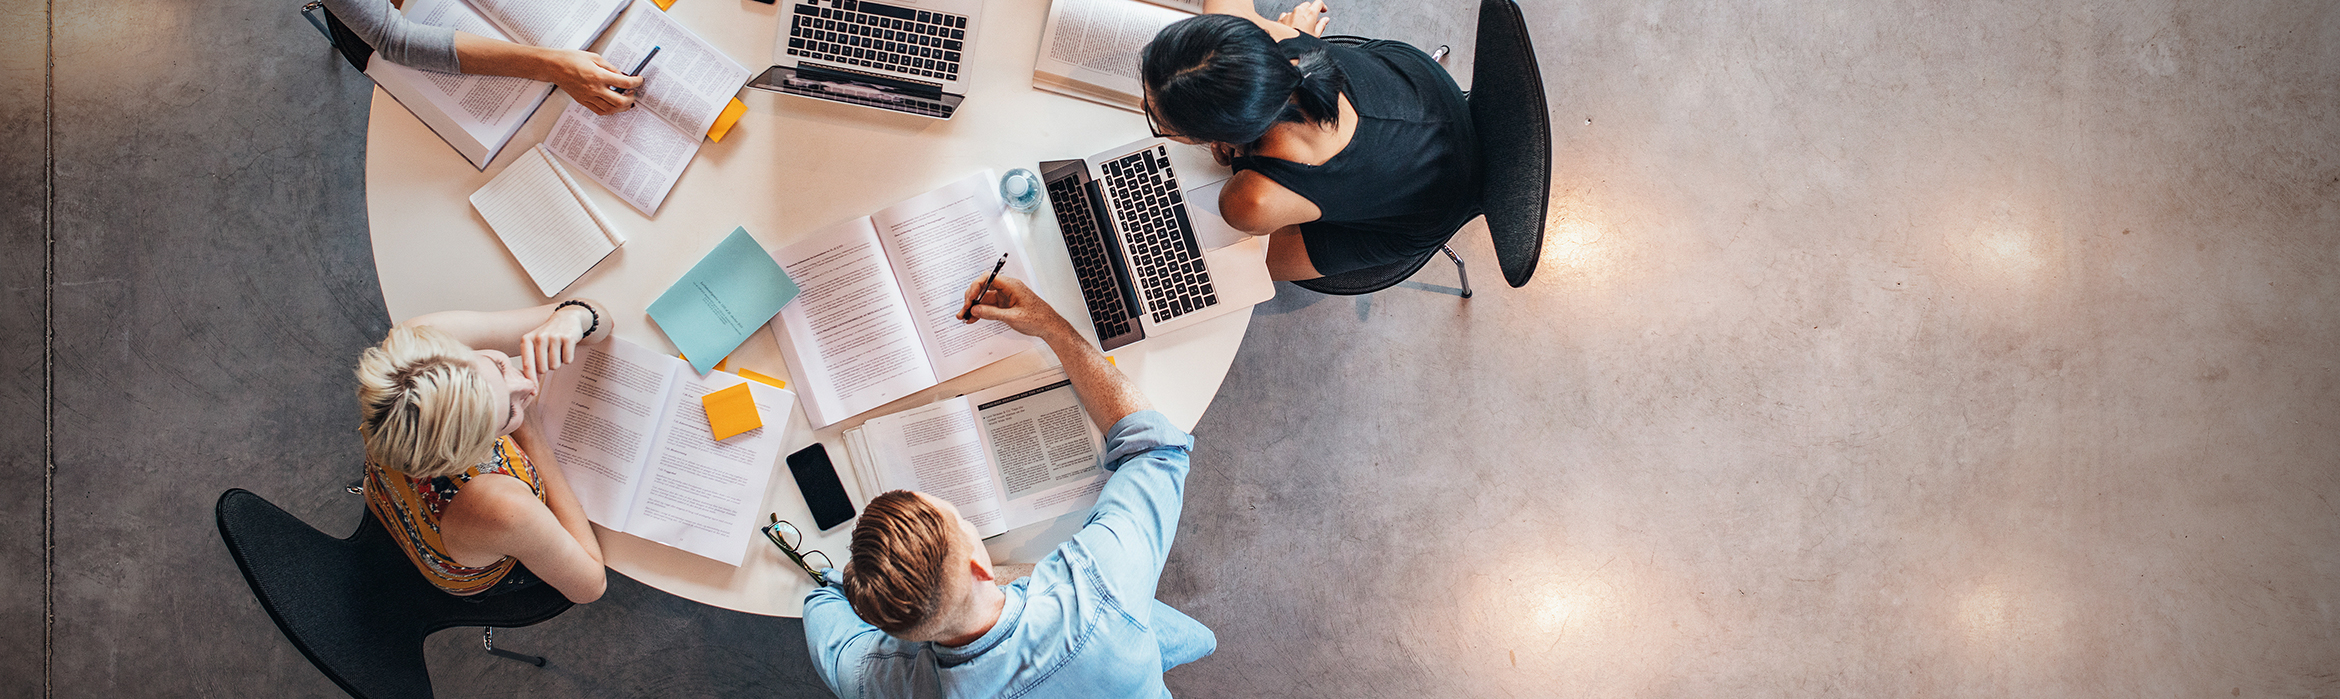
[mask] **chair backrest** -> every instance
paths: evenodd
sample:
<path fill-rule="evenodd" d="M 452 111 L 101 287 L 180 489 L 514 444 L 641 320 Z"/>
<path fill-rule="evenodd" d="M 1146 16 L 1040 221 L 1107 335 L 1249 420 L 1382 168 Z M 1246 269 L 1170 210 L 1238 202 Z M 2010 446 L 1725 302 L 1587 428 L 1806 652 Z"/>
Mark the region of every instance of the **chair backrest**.
<path fill-rule="evenodd" d="M 1513 0 L 1482 0 L 1477 31 L 1472 86 L 1469 103 L 1483 163 L 1480 207 L 1487 220 L 1500 267 L 1511 287 L 1522 287 L 1534 273 L 1543 243 L 1551 174 L 1551 129 L 1544 87 L 1521 12 Z"/>
<path fill-rule="evenodd" d="M 294 646 L 331 680 L 354 697 L 432 697 L 423 651 L 423 639 L 434 631 L 456 626 L 518 627 L 546 621 L 572 605 L 548 584 L 475 602 L 449 595 L 426 582 L 370 514 L 362 514 L 359 528 L 348 540 L 331 538 L 255 494 L 233 488 L 222 495 L 215 508 L 216 521 L 224 542 L 262 607 Z"/>

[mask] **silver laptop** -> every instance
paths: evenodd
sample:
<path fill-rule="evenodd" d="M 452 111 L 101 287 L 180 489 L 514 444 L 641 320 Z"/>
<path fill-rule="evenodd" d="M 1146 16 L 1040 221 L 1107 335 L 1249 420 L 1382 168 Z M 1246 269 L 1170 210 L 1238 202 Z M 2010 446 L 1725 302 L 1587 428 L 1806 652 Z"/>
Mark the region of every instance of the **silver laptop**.
<path fill-rule="evenodd" d="M 1276 293 L 1263 262 L 1265 239 L 1236 232 L 1217 215 L 1215 201 L 1187 203 L 1189 190 L 1173 170 L 1165 139 L 1146 139 L 1081 160 L 1040 162 L 1040 172 L 1081 287 L 1082 295 L 1102 349 L 1110 350 L 1267 301 Z M 1216 198 L 1216 184 L 1206 196 Z"/>
<path fill-rule="evenodd" d="M 966 74 L 962 73 L 972 28 L 979 23 L 983 0 L 780 0 L 784 9 L 773 50 L 772 65 L 747 85 L 759 89 L 940 119 L 949 119 L 965 97 Z"/>

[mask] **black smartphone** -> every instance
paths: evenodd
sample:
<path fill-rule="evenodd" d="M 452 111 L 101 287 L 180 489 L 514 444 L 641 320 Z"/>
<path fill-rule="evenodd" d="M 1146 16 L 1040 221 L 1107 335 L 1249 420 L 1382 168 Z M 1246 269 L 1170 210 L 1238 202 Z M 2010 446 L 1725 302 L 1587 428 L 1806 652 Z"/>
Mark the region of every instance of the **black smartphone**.
<path fill-rule="evenodd" d="M 854 517 L 856 512 L 823 445 L 816 443 L 787 457 L 787 462 L 794 478 L 820 530 L 828 530 Z"/>

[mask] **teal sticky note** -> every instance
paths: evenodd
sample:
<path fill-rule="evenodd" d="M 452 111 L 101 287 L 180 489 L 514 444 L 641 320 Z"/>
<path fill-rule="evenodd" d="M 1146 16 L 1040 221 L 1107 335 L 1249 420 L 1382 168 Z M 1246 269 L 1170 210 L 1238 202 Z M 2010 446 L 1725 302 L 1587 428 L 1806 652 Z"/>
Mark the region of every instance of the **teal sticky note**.
<path fill-rule="evenodd" d="M 705 375 L 800 292 L 798 286 L 744 228 L 738 228 L 647 308 L 650 317 L 688 359 L 698 374 Z"/>

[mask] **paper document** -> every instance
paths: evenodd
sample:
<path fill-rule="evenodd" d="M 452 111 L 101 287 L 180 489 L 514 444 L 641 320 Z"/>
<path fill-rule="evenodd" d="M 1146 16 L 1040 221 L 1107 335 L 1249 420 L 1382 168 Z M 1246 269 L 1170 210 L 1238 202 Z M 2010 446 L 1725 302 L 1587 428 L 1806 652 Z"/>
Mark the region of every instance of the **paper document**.
<path fill-rule="evenodd" d="M 870 497 L 894 489 L 917 490 L 953 503 L 983 538 L 1092 507 L 1110 473 L 1099 466 L 1103 440 L 1061 370 L 1051 370 L 953 399 L 868 420 L 862 427 L 846 431 L 847 449 L 861 492 Z"/>
<path fill-rule="evenodd" d="M 551 150 L 646 215 L 653 217 L 690 162 L 715 119 L 749 77 L 748 70 L 694 35 L 648 2 L 638 2 L 624 25 L 618 28 L 604 59 L 630 69 L 655 46 L 660 52 L 644 70 L 635 108 L 604 117 L 574 103 L 565 109 L 546 141 Z"/>
<path fill-rule="evenodd" d="M 597 207 L 565 172 L 563 166 L 539 146 L 523 153 L 485 186 L 471 194 L 470 201 L 546 297 L 555 296 L 624 244 L 625 239 L 609 226 Z"/>
<path fill-rule="evenodd" d="M 1164 1 L 1151 3 L 1134 0 L 1055 0 L 1051 5 L 1034 71 L 1034 87 L 1138 111 L 1143 90 L 1139 67 L 1143 48 L 1165 27 L 1202 11 L 1199 3 Z"/>
<path fill-rule="evenodd" d="M 451 74 L 419 70 L 381 59 L 369 61 L 365 73 L 477 168 L 483 171 L 554 88 L 553 84 L 500 76 Z M 401 10 L 410 21 L 437 27 L 445 27 L 487 38 L 555 48 L 583 49 L 589 46 L 626 6 L 624 0 L 407 0 Z M 522 36 L 506 29 L 549 23 L 556 33 Z"/>
<path fill-rule="evenodd" d="M 736 566 L 758 540 L 756 513 L 779 457 L 781 433 L 795 399 L 790 392 L 719 371 L 701 378 L 682 361 L 617 338 L 578 349 L 578 362 L 548 376 L 531 418 L 546 437 L 589 519 L 610 528 Z M 721 441 L 714 439 L 701 397 L 711 392 L 745 385 L 766 424 Z"/>
<path fill-rule="evenodd" d="M 684 354 L 698 374 L 706 374 L 799 294 L 799 286 L 744 229 L 739 227 L 648 307 L 648 314 Z"/>
<path fill-rule="evenodd" d="M 823 427 L 1032 348 L 1032 341 L 997 322 L 962 323 L 957 317 L 969 285 L 985 277 L 1003 252 L 1010 255 L 1002 276 L 1030 278 L 991 172 L 985 171 L 861 218 L 834 225 L 774 253 L 781 266 L 804 287 L 803 297 L 780 312 L 775 334 L 813 424 Z"/>

